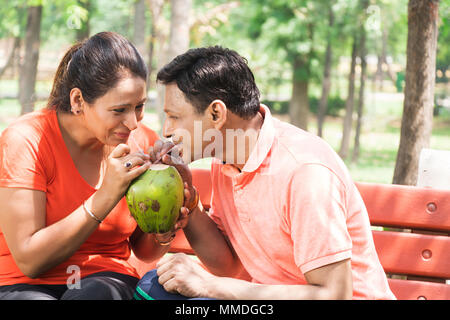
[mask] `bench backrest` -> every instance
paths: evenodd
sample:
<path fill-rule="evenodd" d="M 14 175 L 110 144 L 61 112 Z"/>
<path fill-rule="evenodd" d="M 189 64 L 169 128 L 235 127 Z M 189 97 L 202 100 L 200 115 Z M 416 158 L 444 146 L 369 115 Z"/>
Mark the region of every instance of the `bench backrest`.
<path fill-rule="evenodd" d="M 450 285 L 445 284 L 445 279 L 450 279 L 450 191 L 407 186 L 367 183 L 355 183 L 366 205 L 372 226 L 384 227 L 373 231 L 374 242 L 380 261 L 389 277 L 389 283 L 392 290 L 398 299 L 450 299 Z M 209 169 L 192 169 L 193 183 L 198 190 L 204 207 L 208 210 L 211 198 L 211 178 Z M 178 252 L 193 253 L 183 233 L 179 232 L 171 247 L 171 252 Z M 425 234 L 431 232 L 440 234 Z"/>

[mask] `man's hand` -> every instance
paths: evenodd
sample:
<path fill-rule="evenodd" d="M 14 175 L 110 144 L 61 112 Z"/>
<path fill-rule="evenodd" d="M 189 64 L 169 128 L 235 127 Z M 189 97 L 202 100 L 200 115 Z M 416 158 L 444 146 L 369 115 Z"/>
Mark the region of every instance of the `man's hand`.
<path fill-rule="evenodd" d="M 184 205 L 189 206 L 195 196 L 195 192 L 192 183 L 192 174 L 187 164 L 184 163 L 182 157 L 182 149 L 181 149 L 171 141 L 164 141 L 159 140 L 155 142 L 154 146 L 148 149 L 148 153 L 150 157 L 150 161 L 153 163 L 161 163 L 175 167 L 180 174 L 185 184 L 185 188 L 187 188 L 189 192 L 187 194 L 185 191 L 185 200 Z"/>
<path fill-rule="evenodd" d="M 183 253 L 179 253 L 174 255 L 165 255 L 157 264 L 157 274 L 159 277 L 159 283 L 163 286 L 166 291 L 173 293 L 178 293 L 187 297 L 208 297 L 208 293 L 206 289 L 206 284 L 214 278 L 214 276 L 201 267 L 199 263 Z"/>
<path fill-rule="evenodd" d="M 162 241 L 159 239 L 165 238 L 169 241 L 173 239 L 173 235 L 180 229 L 184 228 L 188 223 L 188 217 L 190 213 L 188 209 L 189 206 L 193 201 L 196 195 L 196 192 L 192 185 L 192 175 L 188 166 L 182 161 L 182 149 L 181 149 L 171 141 L 165 141 L 159 140 L 155 142 L 154 146 L 149 148 L 148 151 L 151 163 L 162 163 L 168 165 L 174 166 L 180 174 L 184 183 L 184 203 L 182 208 L 181 208 L 179 217 L 175 225 L 173 230 L 164 236 L 160 235 L 155 238 L 161 243 L 167 241 Z"/>

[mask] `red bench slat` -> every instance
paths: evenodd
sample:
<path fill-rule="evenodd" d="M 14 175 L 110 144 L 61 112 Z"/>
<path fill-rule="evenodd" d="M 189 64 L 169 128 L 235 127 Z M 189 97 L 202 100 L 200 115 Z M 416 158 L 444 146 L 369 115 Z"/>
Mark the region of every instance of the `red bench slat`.
<path fill-rule="evenodd" d="M 356 185 L 365 203 L 369 216 L 372 225 L 387 226 L 416 229 L 425 229 L 446 231 L 450 231 L 450 190 L 445 190 L 398 185 L 367 183 L 357 182 Z"/>
<path fill-rule="evenodd" d="M 400 300 L 415 300 L 419 299 L 434 300 L 450 300 L 450 285 L 422 281 L 406 280 L 392 279 L 388 279 L 389 286 L 396 297 Z"/>
<path fill-rule="evenodd" d="M 431 277 L 445 278 L 450 278 L 450 237 L 397 232 L 381 231 L 373 231 L 373 235 L 376 249 L 381 263 L 386 273 L 417 275 Z"/>

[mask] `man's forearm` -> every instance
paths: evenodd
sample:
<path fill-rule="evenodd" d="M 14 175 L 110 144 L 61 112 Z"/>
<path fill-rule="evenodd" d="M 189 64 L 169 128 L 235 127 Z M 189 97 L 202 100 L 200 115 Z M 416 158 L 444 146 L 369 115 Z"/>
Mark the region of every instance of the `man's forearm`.
<path fill-rule="evenodd" d="M 230 247 L 224 236 L 204 210 L 200 202 L 198 208 L 193 211 L 189 219 L 188 225 L 183 229 L 187 239 L 202 263 L 214 274 L 220 276 L 233 276 L 241 271 L 242 266 L 239 260 L 236 256 L 234 252 Z"/>
<path fill-rule="evenodd" d="M 322 300 L 339 299 L 327 287 L 316 285 L 271 285 L 254 283 L 238 279 L 223 277 L 214 277 L 214 279 L 206 284 L 207 297 L 224 300 Z"/>
<path fill-rule="evenodd" d="M 275 285 L 259 284 L 231 278 L 212 277 L 209 281 L 205 283 L 207 293 L 209 297 L 221 299 L 262 299 L 311 300 L 351 299 L 353 295 L 353 285 L 350 258 L 330 264 L 309 271 L 304 274 L 307 284 L 289 285 Z"/>

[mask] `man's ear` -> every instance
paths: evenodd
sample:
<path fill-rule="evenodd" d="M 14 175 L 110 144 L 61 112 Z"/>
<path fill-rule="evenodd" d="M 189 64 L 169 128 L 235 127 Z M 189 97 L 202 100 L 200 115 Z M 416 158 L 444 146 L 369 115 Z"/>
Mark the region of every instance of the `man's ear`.
<path fill-rule="evenodd" d="M 220 130 L 224 125 L 227 119 L 227 108 L 224 102 L 220 100 L 215 100 L 207 107 L 207 112 L 215 128 L 215 129 Z"/>
<path fill-rule="evenodd" d="M 71 89 L 69 96 L 70 98 L 71 112 L 76 115 L 80 114 L 83 110 L 83 104 L 84 100 L 80 89 L 75 87 L 76 88 Z"/>

